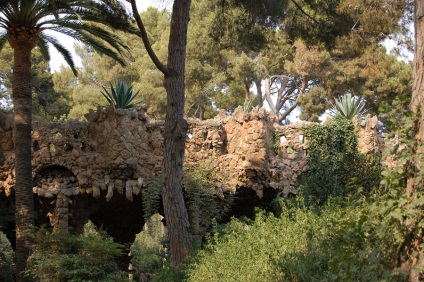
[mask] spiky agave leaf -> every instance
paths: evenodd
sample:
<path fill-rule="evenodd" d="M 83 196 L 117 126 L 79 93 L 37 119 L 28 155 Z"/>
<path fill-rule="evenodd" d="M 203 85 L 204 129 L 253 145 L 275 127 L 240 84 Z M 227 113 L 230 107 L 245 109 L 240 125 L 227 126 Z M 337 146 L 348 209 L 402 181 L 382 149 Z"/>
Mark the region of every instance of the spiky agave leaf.
<path fill-rule="evenodd" d="M 103 86 L 104 91 L 101 91 L 101 94 L 106 98 L 108 102 L 113 104 L 117 108 L 127 109 L 132 107 L 139 103 L 131 103 L 137 96 L 139 92 L 133 93 L 133 85 L 129 86 L 126 82 L 122 80 L 118 80 L 114 85 L 110 82 L 110 92 Z"/>
<path fill-rule="evenodd" d="M 353 96 L 349 93 L 348 93 L 344 95 L 335 100 L 335 102 L 330 110 L 330 115 L 334 116 L 338 114 L 345 116 L 348 119 L 353 119 L 353 117 L 357 116 L 362 115 L 366 112 L 365 108 L 366 104 L 365 100 L 359 97 Z"/>

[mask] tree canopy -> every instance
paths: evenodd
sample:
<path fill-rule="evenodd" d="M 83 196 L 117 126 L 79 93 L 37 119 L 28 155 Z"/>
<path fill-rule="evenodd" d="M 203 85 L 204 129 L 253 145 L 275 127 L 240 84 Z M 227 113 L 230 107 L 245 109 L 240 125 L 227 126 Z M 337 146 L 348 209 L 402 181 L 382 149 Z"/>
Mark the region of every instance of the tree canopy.
<path fill-rule="evenodd" d="M 315 4 L 311 1 L 267 1 L 255 10 L 253 1 L 197 1 L 192 4 L 188 34 L 186 76 L 186 115 L 201 118 L 211 118 L 221 109 L 230 112 L 240 105 L 266 106 L 279 117 L 280 122 L 285 122 L 288 115 L 299 106 L 301 119 L 316 121 L 331 105 L 334 100 L 344 94 L 351 93 L 366 100 L 370 113 L 379 114 L 384 118 L 396 96 L 406 105 L 411 89 L 411 66 L 387 53 L 381 43 L 385 38 L 396 39 L 400 45 L 410 43 L 407 30 L 411 12 L 411 1 L 401 1 L 375 2 L 362 0 L 324 1 Z M 104 85 L 121 78 L 133 83 L 136 89 L 143 89 L 140 94 L 152 113 L 163 119 L 165 112 L 165 93 L 159 73 L 144 48 L 136 37 L 126 36 L 124 40 L 131 48 L 130 66 L 124 68 L 112 61 L 97 54 L 83 54 L 83 60 L 89 60 L 94 74 L 93 81 L 79 81 L 78 85 Z M 165 60 L 169 28 L 170 12 L 150 8 L 141 14 L 153 49 L 161 60 Z M 85 64 L 81 72 L 89 71 Z"/>

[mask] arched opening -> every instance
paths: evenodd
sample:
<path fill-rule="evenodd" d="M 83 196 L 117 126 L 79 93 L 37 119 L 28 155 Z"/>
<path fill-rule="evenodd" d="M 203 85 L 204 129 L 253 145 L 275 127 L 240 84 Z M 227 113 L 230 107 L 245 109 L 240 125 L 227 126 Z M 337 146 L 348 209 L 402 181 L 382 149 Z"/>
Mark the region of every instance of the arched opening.
<path fill-rule="evenodd" d="M 76 177 L 72 171 L 62 166 L 48 166 L 36 173 L 33 181 L 34 201 L 34 206 L 36 213 L 36 225 L 44 225 L 66 230 L 69 230 L 69 218 L 72 211 L 72 205 L 78 192 L 78 182 Z"/>

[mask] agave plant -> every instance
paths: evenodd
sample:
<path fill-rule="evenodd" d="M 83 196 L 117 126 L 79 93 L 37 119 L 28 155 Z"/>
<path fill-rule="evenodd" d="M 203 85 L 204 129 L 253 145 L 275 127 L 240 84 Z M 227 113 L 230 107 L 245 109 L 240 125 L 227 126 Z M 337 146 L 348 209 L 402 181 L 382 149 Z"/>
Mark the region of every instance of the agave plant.
<path fill-rule="evenodd" d="M 357 116 L 362 115 L 366 112 L 365 108 L 366 102 L 365 100 L 359 97 L 355 96 L 353 96 L 349 93 L 348 93 L 338 98 L 340 99 L 335 99 L 335 104 L 333 104 L 333 106 L 330 110 L 330 115 L 334 116 L 339 114 L 351 120 L 353 117 Z"/>
<path fill-rule="evenodd" d="M 133 91 L 133 85 L 129 86 L 124 80 L 119 80 L 115 83 L 115 87 L 111 82 L 110 85 L 110 92 L 103 86 L 104 91 L 101 91 L 102 95 L 108 100 L 108 102 L 113 104 L 116 108 L 127 109 L 132 107 L 139 103 L 131 103 L 136 97 L 139 92 L 138 90 L 135 94 Z"/>

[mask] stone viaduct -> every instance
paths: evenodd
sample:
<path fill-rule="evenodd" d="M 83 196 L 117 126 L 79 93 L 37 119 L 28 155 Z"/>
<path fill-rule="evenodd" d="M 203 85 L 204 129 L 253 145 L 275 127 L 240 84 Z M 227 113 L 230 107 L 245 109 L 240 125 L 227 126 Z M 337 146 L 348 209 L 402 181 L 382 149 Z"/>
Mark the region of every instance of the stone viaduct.
<path fill-rule="evenodd" d="M 109 234 L 121 242 L 132 242 L 145 223 L 142 200 L 144 188 L 152 181 L 161 176 L 163 155 L 163 122 L 151 120 L 145 110 L 125 110 L 100 107 L 86 115 L 87 121 L 45 122 L 34 122 L 32 136 L 34 193 L 38 224 L 47 224 L 56 228 L 80 231 L 89 218 L 96 226 L 103 226 Z M 229 215 L 252 214 L 255 206 L 266 207 L 279 192 L 285 195 L 294 194 L 297 177 L 307 169 L 306 153 L 309 146 L 302 133 L 303 122 L 284 126 L 277 125 L 274 118 L 261 109 L 246 114 L 239 107 L 230 117 L 222 113 L 212 120 L 201 121 L 189 119 L 186 148 L 186 163 L 194 163 L 213 158 L 217 199 L 229 194 L 235 194 L 235 199 Z M 0 201 L 6 202 L 13 197 L 14 175 L 13 133 L 11 123 L 4 114 L 0 118 Z M 379 146 L 377 139 L 377 124 L 375 119 L 368 119 L 359 130 L 360 146 L 375 148 Z"/>

